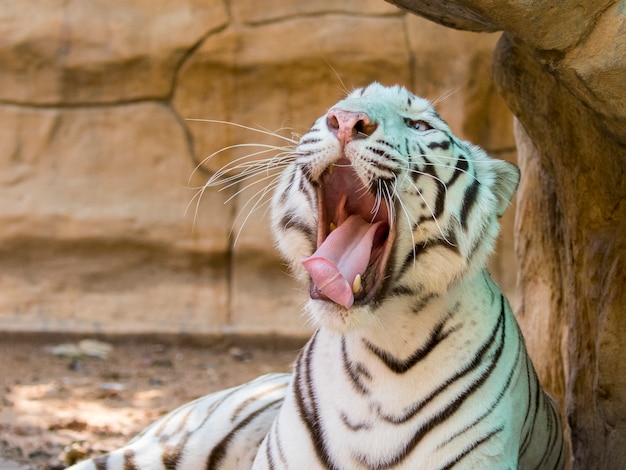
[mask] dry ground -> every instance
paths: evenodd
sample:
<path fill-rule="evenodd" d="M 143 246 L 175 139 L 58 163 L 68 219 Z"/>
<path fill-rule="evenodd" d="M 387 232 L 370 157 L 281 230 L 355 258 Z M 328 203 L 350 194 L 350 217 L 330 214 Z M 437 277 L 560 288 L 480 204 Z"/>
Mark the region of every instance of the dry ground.
<path fill-rule="evenodd" d="M 118 447 L 156 418 L 185 402 L 214 391 L 244 382 L 264 373 L 275 371 L 288 371 L 303 341 L 234 339 L 224 340 L 138 337 L 109 339 L 112 349 L 105 359 L 80 354 L 58 355 L 51 350 L 62 343 L 77 344 L 81 338 L 3 334 L 0 340 L 0 470 L 49 470 L 65 468 L 70 460 L 84 451 L 90 456 Z"/>

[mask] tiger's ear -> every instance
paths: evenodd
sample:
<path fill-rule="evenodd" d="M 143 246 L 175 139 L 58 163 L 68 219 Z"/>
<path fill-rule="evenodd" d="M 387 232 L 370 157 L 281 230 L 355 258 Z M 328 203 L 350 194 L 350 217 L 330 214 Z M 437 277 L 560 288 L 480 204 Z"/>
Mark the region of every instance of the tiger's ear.
<path fill-rule="evenodd" d="M 493 192 L 496 197 L 497 201 L 496 213 L 497 217 L 501 217 L 509 205 L 519 184 L 520 176 L 520 170 L 516 165 L 502 160 L 493 160 L 493 167 L 495 175 L 494 181 Z"/>

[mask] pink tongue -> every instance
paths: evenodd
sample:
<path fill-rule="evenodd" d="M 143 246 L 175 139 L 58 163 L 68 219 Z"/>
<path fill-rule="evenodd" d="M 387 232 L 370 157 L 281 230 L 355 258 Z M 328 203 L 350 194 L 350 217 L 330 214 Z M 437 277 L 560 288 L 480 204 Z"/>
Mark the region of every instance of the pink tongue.
<path fill-rule="evenodd" d="M 357 274 L 363 274 L 369 263 L 374 237 L 378 228 L 382 222 L 371 224 L 367 223 L 357 215 L 352 215 L 333 231 L 329 235 L 312 256 L 301 261 L 309 273 L 319 292 L 334 302 L 347 308 L 351 307 L 354 301 L 352 285 Z"/>

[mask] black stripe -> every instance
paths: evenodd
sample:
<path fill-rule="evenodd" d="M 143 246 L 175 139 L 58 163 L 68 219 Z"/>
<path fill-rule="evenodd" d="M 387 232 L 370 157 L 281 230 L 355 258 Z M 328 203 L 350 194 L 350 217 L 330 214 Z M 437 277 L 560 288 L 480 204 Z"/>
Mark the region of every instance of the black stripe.
<path fill-rule="evenodd" d="M 368 146 L 366 149 L 380 156 L 380 157 L 389 158 L 387 155 L 386 151 L 374 147 Z"/>
<path fill-rule="evenodd" d="M 559 424 L 559 418 L 557 415 L 557 411 L 553 405 L 551 400 L 542 392 L 544 403 L 544 408 L 547 408 L 544 413 L 548 422 L 548 431 L 550 438 L 545 441 L 546 446 L 541 460 L 537 468 L 542 468 L 546 462 L 553 454 L 557 440 L 561 434 Z M 561 441 L 561 445 L 559 451 L 559 461 L 563 450 L 563 445 Z"/>
<path fill-rule="evenodd" d="M 307 179 L 303 177 L 299 179 L 299 186 L 300 192 L 304 194 L 308 205 L 311 209 L 315 210 L 317 206 L 317 199 L 314 191 L 310 183 Z"/>
<path fill-rule="evenodd" d="M 446 185 L 449 189 L 453 185 L 460 175 L 467 172 L 469 166 L 466 158 L 462 155 L 460 155 L 457 161 L 454 173 Z"/>
<path fill-rule="evenodd" d="M 422 174 L 430 176 L 432 180 L 438 187 L 437 195 L 435 203 L 435 207 L 431 214 L 420 218 L 417 223 L 419 224 L 429 220 L 435 220 L 440 216 L 444 209 L 446 191 L 446 187 L 436 171 L 435 167 L 432 164 L 426 157 L 422 157 L 426 163 L 426 165 L 422 172 Z"/>
<path fill-rule="evenodd" d="M 418 179 L 422 174 L 422 170 L 420 167 L 418 162 L 414 159 L 412 155 L 409 156 L 410 162 L 409 167 L 411 175 L 411 178 L 414 183 L 416 183 Z"/>
<path fill-rule="evenodd" d="M 365 385 L 361 379 L 359 371 L 365 372 L 367 378 L 371 378 L 371 376 L 367 370 L 362 365 L 356 371 L 353 367 L 353 362 L 349 359 L 346 346 L 346 341 L 345 336 L 342 336 L 341 347 L 343 366 L 344 370 L 348 376 L 349 379 L 356 391 L 362 395 L 370 395 L 370 390 Z"/>
<path fill-rule="evenodd" d="M 368 423 L 361 423 L 355 424 L 351 422 L 350 421 L 345 412 L 340 413 L 340 417 L 344 425 L 350 430 L 354 432 L 356 432 L 362 430 L 368 430 L 372 428 L 372 425 Z"/>
<path fill-rule="evenodd" d="M 505 337 L 504 298 L 502 298 L 502 305 L 500 317 L 498 324 L 502 324 L 501 339 L 491 363 L 486 371 L 463 393 L 441 410 L 418 430 L 413 437 L 395 457 L 382 464 L 376 467 L 381 470 L 393 467 L 406 458 L 414 449 L 424 436 L 436 426 L 444 421 L 457 411 L 470 396 L 490 377 L 498 362 L 505 344 Z"/>
<path fill-rule="evenodd" d="M 524 419 L 522 429 L 525 429 L 528 421 L 531 406 L 532 396 L 532 390 L 530 378 L 530 366 L 529 362 L 530 360 L 528 356 L 526 358 L 526 372 L 527 394 L 527 405 Z"/>
<path fill-rule="evenodd" d="M 321 138 L 317 137 L 311 137 L 305 136 L 299 143 L 298 145 L 308 145 L 321 142 L 322 140 Z"/>
<path fill-rule="evenodd" d="M 313 185 L 318 184 L 314 181 L 311 168 L 312 167 L 308 164 L 300 164 L 296 167 L 299 168 L 302 175 L 305 178 Z M 293 177 L 294 179 L 295 177 L 295 170 L 294 168 Z M 308 154 L 311 155 L 310 151 Z"/>
<path fill-rule="evenodd" d="M 434 150 L 439 148 L 443 150 L 448 150 L 450 146 L 450 142 L 449 140 L 445 141 L 445 140 L 441 142 L 432 142 L 428 144 L 429 149 Z"/>
<path fill-rule="evenodd" d="M 265 457 L 266 455 L 266 460 L 268 467 L 270 470 L 274 470 L 276 468 L 274 463 L 275 459 L 272 450 L 272 438 L 274 434 L 270 432 L 267 437 L 266 448 Z"/>
<path fill-rule="evenodd" d="M 543 451 L 542 457 L 537 466 L 537 468 L 543 468 L 545 464 L 546 459 L 549 457 L 552 450 L 554 433 L 553 430 L 553 421 L 554 415 L 547 410 L 546 407 L 547 400 L 545 400 L 545 394 L 543 397 L 543 414 L 546 421 L 547 432 L 548 434 L 548 439 L 543 438 L 542 440 L 545 446 Z"/>
<path fill-rule="evenodd" d="M 565 456 L 564 451 L 565 451 L 564 447 L 564 443 L 563 436 L 561 429 L 561 426 L 559 425 L 556 430 L 560 444 L 559 449 L 559 453 L 558 457 L 557 462 L 554 468 L 559 469 L 563 468 L 564 465 L 563 460 Z M 559 424 L 560 422 L 560 417 L 559 419 Z"/>
<path fill-rule="evenodd" d="M 460 255 L 459 247 L 456 235 L 452 230 L 450 233 L 446 234 L 447 239 L 437 239 L 421 243 L 416 243 L 411 251 L 408 252 L 401 266 L 396 279 L 398 280 L 402 277 L 412 264 L 417 263 L 418 258 L 432 248 L 441 247 L 445 248 L 455 253 Z"/>
<path fill-rule="evenodd" d="M 109 458 L 110 454 L 107 454 L 100 456 L 93 459 L 94 467 L 95 465 L 96 470 L 107 470 L 107 462 Z"/>
<path fill-rule="evenodd" d="M 136 462 L 134 450 L 130 449 L 125 449 L 123 454 L 124 458 L 124 463 L 123 470 L 139 470 L 139 469 Z"/>
<path fill-rule="evenodd" d="M 448 232 L 445 234 L 445 238 L 440 239 L 440 245 L 460 255 L 460 249 L 456 232 L 451 228 L 450 228 Z"/>
<path fill-rule="evenodd" d="M 398 147 L 391 142 L 387 141 L 383 139 L 377 139 L 375 142 L 379 144 L 383 145 L 393 150 L 397 150 Z"/>
<path fill-rule="evenodd" d="M 397 374 L 402 374 L 408 371 L 427 356 L 434 348 L 438 346 L 440 342 L 446 339 L 453 330 L 448 330 L 444 332 L 443 328 L 448 321 L 454 314 L 454 312 L 449 312 L 432 330 L 428 339 L 425 344 L 421 346 L 410 356 L 406 360 L 401 360 L 394 357 L 389 353 L 379 348 L 371 343 L 367 340 L 363 339 L 365 346 L 375 355 L 391 370 Z"/>
<path fill-rule="evenodd" d="M 532 363 L 529 363 L 532 372 L 531 377 L 531 382 L 535 388 L 535 394 L 534 399 L 532 403 L 534 406 L 534 412 L 531 424 L 524 439 L 523 443 L 520 449 L 520 455 L 523 455 L 526 451 L 532 440 L 533 435 L 532 435 L 537 419 L 542 391 L 535 374 L 534 368 L 532 368 Z"/>
<path fill-rule="evenodd" d="M 399 271 L 397 278 L 400 279 L 408 269 L 410 265 L 417 262 L 418 257 L 425 253 L 429 249 L 435 245 L 424 243 L 418 243 L 414 245 L 413 250 L 410 251 L 405 258 Z"/>
<path fill-rule="evenodd" d="M 166 446 L 163 451 L 162 456 L 162 462 L 164 466 L 167 470 L 176 470 L 183 454 L 183 451 L 188 441 L 192 434 L 192 432 L 186 432 L 182 439 L 178 443 L 176 446 Z"/>
<path fill-rule="evenodd" d="M 534 404 L 532 390 L 533 390 L 531 378 L 532 364 L 529 357 L 527 355 L 526 360 L 527 382 L 528 387 L 527 400 L 527 406 L 522 429 L 525 433 L 524 438 L 520 446 L 520 455 L 524 454 L 531 440 L 533 427 L 534 427 L 534 417 L 536 417 L 536 408 L 532 405 Z M 527 428 L 527 423 L 529 423 L 530 412 L 533 408 L 535 409 L 535 413 L 533 413 L 533 421 Z"/>
<path fill-rule="evenodd" d="M 524 358 L 524 346 L 522 342 L 518 342 L 517 354 L 513 365 L 510 370 L 509 374 L 502 388 L 494 400 L 487 409 L 472 422 L 461 429 L 448 438 L 448 439 L 437 446 L 439 450 L 459 436 L 469 431 L 491 413 L 501 401 L 509 387 L 515 374 L 519 369 L 518 365 L 520 358 Z"/>
<path fill-rule="evenodd" d="M 287 203 L 288 197 L 288 196 L 295 183 L 296 171 L 298 167 L 294 167 L 289 174 L 289 178 L 286 189 L 280 194 L 279 198 L 279 202 L 283 204 Z"/>
<path fill-rule="evenodd" d="M 318 458 L 325 468 L 332 470 L 340 470 L 332 461 L 325 443 L 322 425 L 314 391 L 315 386 L 311 378 L 312 360 L 314 350 L 317 337 L 317 332 L 306 346 L 299 358 L 296 364 L 294 383 L 294 390 L 296 402 L 299 413 L 305 424 L 311 440 L 314 449 Z M 309 402 L 307 407 L 307 397 Z"/>
<path fill-rule="evenodd" d="M 268 465 L 271 469 L 276 467 L 276 460 L 274 456 L 274 452 L 272 451 L 273 443 L 275 442 L 279 457 L 283 467 L 287 467 L 287 462 L 282 446 L 278 432 L 278 428 L 275 423 L 270 430 L 269 434 L 267 435 L 266 450 L 265 454 Z"/>
<path fill-rule="evenodd" d="M 484 436 L 482 438 L 478 439 L 465 449 L 459 453 L 450 461 L 447 464 L 439 468 L 442 470 L 448 470 L 457 464 L 472 451 L 482 444 L 490 439 L 495 435 L 503 430 L 502 425 L 488 433 Z"/>
<path fill-rule="evenodd" d="M 361 161 L 366 162 L 370 164 L 377 169 L 382 171 L 386 171 L 393 174 L 399 161 L 394 157 L 382 150 L 371 147 L 367 147 L 367 150 L 371 151 L 372 153 L 376 154 L 385 159 L 386 160 L 382 160 L 373 158 L 368 158 L 367 155 L 361 155 L 360 157 Z M 391 163 L 395 162 L 396 164 Z"/>
<path fill-rule="evenodd" d="M 400 297 L 405 296 L 415 296 L 419 294 L 417 290 L 405 285 L 397 285 L 392 289 L 391 294 L 391 295 Z"/>
<path fill-rule="evenodd" d="M 207 459 L 206 470 L 218 469 L 227 455 L 228 448 L 232 442 L 237 433 L 250 424 L 257 417 L 278 404 L 282 403 L 283 399 L 280 398 L 269 403 L 250 414 L 236 426 L 213 448 Z"/>
<path fill-rule="evenodd" d="M 291 229 L 300 231 L 305 235 L 307 239 L 312 241 L 315 243 L 316 234 L 314 230 L 307 224 L 304 221 L 300 220 L 298 216 L 288 211 L 281 219 L 279 225 L 282 229 L 286 231 Z"/>
<path fill-rule="evenodd" d="M 497 334 L 501 331 L 501 337 L 504 337 L 504 311 L 502 310 L 498 321 L 487 340 L 481 346 L 475 354 L 471 361 L 464 366 L 447 380 L 441 384 L 428 395 L 410 407 L 404 415 L 399 417 L 386 416 L 379 413 L 380 417 L 385 420 L 396 424 L 400 424 L 407 421 L 412 418 L 425 406 L 450 386 L 465 376 L 479 368 L 485 356 L 495 341 Z M 503 348 L 503 344 L 500 344 L 497 349 L 499 352 Z"/>
<path fill-rule="evenodd" d="M 476 253 L 483 243 L 484 239 L 485 229 L 487 227 L 483 227 L 483 229 L 478 233 L 473 233 L 474 241 L 467 254 L 466 259 L 467 261 L 465 265 L 470 266 L 473 259 Z M 466 228 L 468 227 L 463 227 Z"/>
<path fill-rule="evenodd" d="M 276 427 L 273 434 L 275 438 L 277 448 L 279 457 L 285 468 L 287 465 L 287 459 L 285 455 L 281 440 L 278 431 L 277 427 Z"/>
<path fill-rule="evenodd" d="M 439 297 L 439 294 L 431 292 L 421 297 L 415 302 L 413 304 L 411 307 L 411 311 L 416 314 L 420 312 L 432 299 Z"/>
<path fill-rule="evenodd" d="M 151 431 L 152 427 L 158 424 L 158 428 L 152 434 L 161 436 L 161 439 L 166 438 L 165 429 L 172 420 L 177 419 L 177 418 L 185 408 L 187 411 L 183 419 L 180 419 L 177 428 L 172 432 L 175 433 L 179 432 L 186 427 L 189 416 L 193 413 L 195 406 L 205 399 L 204 398 L 200 398 L 184 405 L 175 412 L 171 413 L 147 428 L 138 435 L 135 440 Z M 224 403 L 229 398 L 246 385 L 232 388 L 229 392 L 224 394 L 221 398 L 213 403 L 207 408 L 205 416 L 197 428 L 202 427 L 211 417 L 214 411 Z"/>
<path fill-rule="evenodd" d="M 232 422 L 237 421 L 241 412 L 249 405 L 268 395 L 269 395 L 281 389 L 285 388 L 286 384 L 282 383 L 281 384 L 262 390 L 262 392 L 252 395 L 248 395 L 248 398 L 240 403 L 233 411 L 230 418 Z M 269 381 L 273 378 L 268 376 L 267 381 Z"/>
<path fill-rule="evenodd" d="M 467 221 L 470 211 L 476 203 L 479 187 L 480 185 L 477 180 L 474 180 L 470 186 L 466 189 L 463 200 L 460 217 L 460 221 L 462 226 L 464 230 L 467 230 Z"/>

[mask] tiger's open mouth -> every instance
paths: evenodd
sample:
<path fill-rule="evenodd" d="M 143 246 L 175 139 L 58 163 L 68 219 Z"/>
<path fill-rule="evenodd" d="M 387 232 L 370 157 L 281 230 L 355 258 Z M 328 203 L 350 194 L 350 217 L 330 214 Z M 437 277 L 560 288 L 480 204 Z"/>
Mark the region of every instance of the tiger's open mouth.
<path fill-rule="evenodd" d="M 381 196 L 377 197 L 362 182 L 348 159 L 344 158 L 333 164 L 323 173 L 317 190 L 318 202 L 318 222 L 317 249 L 315 253 L 302 261 L 312 280 L 310 291 L 311 298 L 331 301 L 346 308 L 356 305 L 363 305 L 374 299 L 381 289 L 385 277 L 386 267 L 395 233 L 393 223 L 390 219 L 390 209 L 388 201 Z"/>

